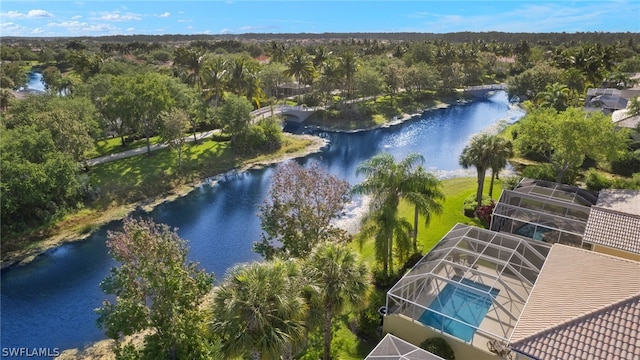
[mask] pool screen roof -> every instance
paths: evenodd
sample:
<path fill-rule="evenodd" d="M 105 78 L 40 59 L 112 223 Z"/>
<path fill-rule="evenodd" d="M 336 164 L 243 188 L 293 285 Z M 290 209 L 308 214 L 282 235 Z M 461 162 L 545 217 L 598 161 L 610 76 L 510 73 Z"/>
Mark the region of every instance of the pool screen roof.
<path fill-rule="evenodd" d="M 578 247 L 582 246 L 582 241 L 591 207 L 597 203 L 598 193 L 572 186 L 540 180 L 528 179 L 524 178 L 514 190 L 504 190 L 493 212 L 491 230 L 523 235 L 519 229 L 528 224 L 534 231 L 538 231 L 538 239 L 554 243 L 558 242 Z M 543 238 L 542 233 L 547 233 Z"/>
<path fill-rule="evenodd" d="M 413 321 L 419 321 L 425 312 L 436 312 L 438 316 L 473 328 L 474 333 L 473 344 L 478 334 L 485 340 L 496 340 L 506 342 L 515 326 L 532 290 L 534 284 L 552 245 L 462 224 L 458 224 L 401 279 L 387 292 L 387 314 L 399 314 L 409 318 Z M 444 289 L 449 284 L 476 295 L 489 298 L 491 303 L 483 319 L 476 325 L 467 323 L 452 316 L 440 313 L 430 307 Z"/>

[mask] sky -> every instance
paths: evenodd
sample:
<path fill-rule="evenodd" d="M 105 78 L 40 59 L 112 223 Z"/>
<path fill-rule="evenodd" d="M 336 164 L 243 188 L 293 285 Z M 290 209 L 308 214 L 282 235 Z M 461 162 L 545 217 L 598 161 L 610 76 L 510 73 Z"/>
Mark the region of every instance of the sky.
<path fill-rule="evenodd" d="M 223 34 L 270 33 L 378 32 L 411 32 L 444 33 L 464 31 L 483 32 L 490 31 L 513 32 L 640 32 L 640 0 L 524 1 L 380 1 L 309 1 L 305 0 L 289 1 L 251 1 L 245 0 L 201 1 L 55 1 L 1 0 L 0 5 L 0 36 L 31 36 L 35 37 L 120 35 L 125 34 Z"/>

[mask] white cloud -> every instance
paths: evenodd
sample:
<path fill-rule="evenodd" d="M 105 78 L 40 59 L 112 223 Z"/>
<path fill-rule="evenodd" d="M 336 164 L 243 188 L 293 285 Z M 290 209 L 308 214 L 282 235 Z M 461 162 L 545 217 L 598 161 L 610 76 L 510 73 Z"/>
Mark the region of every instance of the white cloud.
<path fill-rule="evenodd" d="M 186 27 L 188 28 L 186 29 L 192 30 L 194 27 L 190 25 Z"/>
<path fill-rule="evenodd" d="M 23 36 L 30 31 L 27 27 L 11 22 L 0 22 L 0 29 L 2 30 L 2 34 L 6 36 Z"/>
<path fill-rule="evenodd" d="M 192 22 L 194 20 L 188 19 L 178 19 L 177 22 L 180 23 Z"/>
<path fill-rule="evenodd" d="M 220 30 L 220 34 L 226 34 L 231 33 L 231 30 L 227 28 L 223 28 L 225 29 Z"/>
<path fill-rule="evenodd" d="M 119 29 L 109 24 L 102 24 L 98 23 L 94 24 L 90 24 L 85 22 L 74 21 L 65 21 L 57 23 L 53 23 L 46 24 L 50 27 L 58 27 L 66 29 L 70 33 L 76 34 L 81 33 L 90 32 L 111 33 L 115 33 Z"/>
<path fill-rule="evenodd" d="M 132 13 L 121 14 L 119 11 L 115 11 L 111 12 L 102 12 L 100 16 L 96 18 L 93 18 L 93 20 L 98 20 L 118 22 L 124 21 L 141 20 L 140 15 Z"/>
<path fill-rule="evenodd" d="M 32 30 L 31 33 L 34 34 L 39 34 L 44 32 L 45 31 L 41 28 L 36 28 Z"/>
<path fill-rule="evenodd" d="M 47 11 L 38 9 L 36 10 L 31 10 L 27 13 L 27 17 L 30 18 L 36 18 L 49 17 L 53 17 L 53 14 Z"/>
<path fill-rule="evenodd" d="M 130 27 L 125 30 L 128 32 L 132 32 L 136 30 L 132 27 Z"/>
<path fill-rule="evenodd" d="M 165 12 L 156 16 L 159 16 L 157 17 L 165 18 L 169 17 L 171 14 L 169 12 Z"/>
<path fill-rule="evenodd" d="M 76 15 L 71 18 L 73 20 L 77 20 L 83 17 L 80 15 Z"/>
<path fill-rule="evenodd" d="M 7 11 L 9 12 L 4 12 L 0 13 L 1 18 L 2 17 L 11 18 L 25 18 L 26 16 L 26 14 L 15 11 Z"/>

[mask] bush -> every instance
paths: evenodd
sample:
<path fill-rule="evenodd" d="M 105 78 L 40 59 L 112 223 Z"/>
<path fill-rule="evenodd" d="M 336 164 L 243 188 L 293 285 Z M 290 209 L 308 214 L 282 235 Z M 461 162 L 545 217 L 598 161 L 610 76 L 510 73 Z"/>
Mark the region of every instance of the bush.
<path fill-rule="evenodd" d="M 523 177 L 513 175 L 515 176 L 512 176 L 502 177 L 503 189 L 508 190 L 514 190 L 518 184 L 519 184 Z"/>
<path fill-rule="evenodd" d="M 542 164 L 540 165 L 536 165 L 528 166 L 522 171 L 522 175 L 528 178 L 544 180 L 554 182 L 556 181 L 556 172 L 551 164 Z M 565 184 L 574 184 L 577 178 L 577 173 L 572 170 L 567 170 L 562 179 L 561 182 Z"/>
<path fill-rule="evenodd" d="M 477 204 L 476 199 L 476 194 L 472 194 L 464 200 L 463 205 L 463 211 L 465 216 L 470 217 L 474 217 L 474 212 Z M 490 204 L 491 202 L 491 198 L 487 195 L 483 195 L 482 202 L 484 204 Z"/>
<path fill-rule="evenodd" d="M 585 184 L 589 190 L 599 191 L 605 188 L 610 188 L 612 184 L 611 180 L 610 180 L 605 176 L 596 171 L 595 169 L 591 168 L 586 172 L 585 177 Z"/>
<path fill-rule="evenodd" d="M 272 118 L 268 118 L 259 121 L 256 125 L 251 126 L 243 133 L 232 139 L 231 145 L 235 153 L 245 155 L 251 155 L 266 152 L 271 152 L 280 149 L 282 142 L 282 129 L 277 119 Z"/>
<path fill-rule="evenodd" d="M 491 222 L 491 218 L 493 211 L 495 207 L 495 202 L 491 200 L 491 203 L 487 205 L 482 205 L 478 210 L 478 218 L 480 218 L 485 223 L 487 227 L 489 226 Z"/>
<path fill-rule="evenodd" d="M 451 346 L 447 343 L 445 339 L 437 337 L 427 339 L 420 344 L 420 348 L 439 356 L 446 360 L 455 360 L 455 354 Z"/>

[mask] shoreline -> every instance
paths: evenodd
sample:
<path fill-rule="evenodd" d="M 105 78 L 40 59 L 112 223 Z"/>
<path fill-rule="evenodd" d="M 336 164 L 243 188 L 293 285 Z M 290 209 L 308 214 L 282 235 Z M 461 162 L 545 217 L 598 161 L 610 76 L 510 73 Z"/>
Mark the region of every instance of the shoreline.
<path fill-rule="evenodd" d="M 90 223 L 92 229 L 85 233 L 79 233 L 77 229 L 63 229 L 58 233 L 35 243 L 33 247 L 3 254 L 0 270 L 4 271 L 14 266 L 21 266 L 29 264 L 39 256 L 64 245 L 85 240 L 101 227 L 113 221 L 122 220 L 135 211 L 140 209 L 149 212 L 159 205 L 179 199 L 204 185 L 214 186 L 218 177 L 230 172 L 240 172 L 263 167 L 319 152 L 322 148 L 328 145 L 328 140 L 317 136 L 309 135 L 290 135 L 307 139 L 312 142 L 303 149 L 296 152 L 283 154 L 275 158 L 267 160 L 249 160 L 241 166 L 230 169 L 220 174 L 211 177 L 203 178 L 191 184 L 184 184 L 172 189 L 168 192 L 151 198 L 132 203 L 120 205 L 100 212 L 96 219 Z"/>

